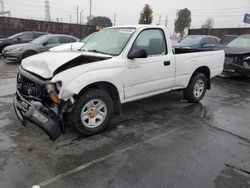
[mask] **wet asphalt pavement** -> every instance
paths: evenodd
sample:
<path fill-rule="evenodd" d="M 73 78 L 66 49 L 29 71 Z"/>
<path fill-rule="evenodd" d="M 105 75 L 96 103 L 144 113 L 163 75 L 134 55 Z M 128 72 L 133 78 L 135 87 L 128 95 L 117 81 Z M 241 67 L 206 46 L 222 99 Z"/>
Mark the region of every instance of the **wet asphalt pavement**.
<path fill-rule="evenodd" d="M 123 115 L 115 117 L 111 127 L 105 132 L 99 135 L 87 138 L 80 137 L 73 131 L 68 129 L 66 134 L 62 136 L 55 142 L 51 142 L 41 130 L 34 126 L 22 127 L 14 114 L 12 106 L 12 100 L 15 90 L 15 80 L 18 64 L 7 64 L 0 61 L 0 187 L 7 188 L 16 187 L 20 188 L 35 185 L 54 188 L 83 187 L 93 188 L 116 187 L 127 188 L 138 187 L 142 188 L 149 187 L 216 187 L 231 188 L 250 187 L 250 79 L 218 77 L 212 81 L 212 90 L 208 92 L 200 104 L 190 104 L 182 99 L 182 93 L 174 92 L 123 105 Z"/>

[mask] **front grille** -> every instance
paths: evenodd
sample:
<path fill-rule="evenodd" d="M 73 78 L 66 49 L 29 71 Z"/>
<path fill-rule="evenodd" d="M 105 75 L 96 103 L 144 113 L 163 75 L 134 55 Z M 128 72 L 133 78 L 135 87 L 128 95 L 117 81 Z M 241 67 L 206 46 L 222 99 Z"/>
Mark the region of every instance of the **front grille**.
<path fill-rule="evenodd" d="M 41 86 L 36 83 L 23 75 L 20 73 L 18 73 L 17 80 L 17 87 L 20 93 L 22 93 L 24 95 L 36 97 L 41 97 L 42 93 L 41 90 Z"/>

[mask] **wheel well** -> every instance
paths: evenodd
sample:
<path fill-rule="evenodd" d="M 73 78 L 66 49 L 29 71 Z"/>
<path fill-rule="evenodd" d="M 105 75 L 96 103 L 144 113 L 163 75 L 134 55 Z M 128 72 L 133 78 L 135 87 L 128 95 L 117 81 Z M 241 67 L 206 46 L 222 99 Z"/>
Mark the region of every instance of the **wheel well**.
<path fill-rule="evenodd" d="M 37 52 L 33 50 L 28 50 L 23 53 L 23 58 L 25 58 L 25 55 L 29 52 L 34 52 L 32 53 L 37 54 Z"/>
<path fill-rule="evenodd" d="M 210 70 L 208 67 L 204 66 L 197 68 L 194 72 L 192 76 L 197 73 L 203 73 L 206 77 L 208 82 L 207 85 L 207 89 L 211 89 L 211 85 L 210 78 L 211 75 Z"/>
<path fill-rule="evenodd" d="M 2 53 L 3 49 L 8 46 L 12 44 L 3 44 L 0 48 L 0 53 Z"/>
<path fill-rule="evenodd" d="M 30 52 L 36 53 L 36 54 L 38 53 L 34 50 L 29 50 L 25 51 L 25 53 Z"/>
<path fill-rule="evenodd" d="M 93 83 L 83 88 L 78 95 L 79 96 L 80 96 L 86 91 L 89 89 L 95 88 L 96 89 L 102 89 L 106 91 L 111 97 L 114 103 L 114 110 L 116 114 L 121 114 L 121 105 L 119 93 L 116 87 L 112 84 L 108 82 L 95 82 L 97 83 Z"/>

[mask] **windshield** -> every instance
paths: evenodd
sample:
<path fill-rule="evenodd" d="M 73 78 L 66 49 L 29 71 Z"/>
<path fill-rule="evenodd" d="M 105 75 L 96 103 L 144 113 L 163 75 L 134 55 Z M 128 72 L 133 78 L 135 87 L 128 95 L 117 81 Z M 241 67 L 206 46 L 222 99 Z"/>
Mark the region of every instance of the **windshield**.
<path fill-rule="evenodd" d="M 85 43 L 91 38 L 95 35 L 93 34 L 97 34 L 96 33 L 95 31 L 94 33 L 90 34 L 84 38 L 83 38 L 81 42 L 84 43 Z"/>
<path fill-rule="evenodd" d="M 41 36 L 34 40 L 29 43 L 36 44 L 42 44 L 48 40 L 49 36 L 43 35 L 45 36 Z"/>
<path fill-rule="evenodd" d="M 89 39 L 81 49 L 83 51 L 87 51 L 112 55 L 119 55 L 122 51 L 135 30 L 134 28 L 107 28 L 109 29 L 104 29 L 96 33 L 93 37 Z"/>
<path fill-rule="evenodd" d="M 227 46 L 232 47 L 248 48 L 250 48 L 250 36 L 246 37 L 246 36 L 242 37 L 237 38 L 228 44 Z"/>
<path fill-rule="evenodd" d="M 182 44 L 199 44 L 201 41 L 203 37 L 201 36 L 189 36 L 185 37 L 182 41 L 179 42 Z"/>

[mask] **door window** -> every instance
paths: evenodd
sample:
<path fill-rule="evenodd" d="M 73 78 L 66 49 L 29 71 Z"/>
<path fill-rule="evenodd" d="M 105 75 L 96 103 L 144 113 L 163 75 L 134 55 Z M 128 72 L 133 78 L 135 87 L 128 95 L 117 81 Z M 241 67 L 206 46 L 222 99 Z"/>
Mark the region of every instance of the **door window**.
<path fill-rule="evenodd" d="M 211 44 L 211 39 L 209 37 L 205 37 L 202 42 L 202 44 L 207 45 Z"/>
<path fill-rule="evenodd" d="M 219 43 L 219 39 L 215 38 L 211 38 L 211 40 L 212 44 L 217 45 Z"/>
<path fill-rule="evenodd" d="M 162 55 L 167 54 L 167 48 L 165 39 L 163 31 L 160 29 L 149 29 L 141 32 L 135 41 L 132 47 L 132 49 L 141 49 L 146 50 L 146 51 L 149 56 L 158 55 Z"/>
<path fill-rule="evenodd" d="M 26 33 L 23 33 L 16 38 L 22 39 L 20 40 L 22 41 L 29 41 L 33 40 L 33 33 L 29 32 L 24 32 Z"/>
<path fill-rule="evenodd" d="M 59 42 L 59 37 L 51 37 L 53 38 L 49 38 L 47 42 L 48 42 L 49 46 L 51 44 L 58 44 Z"/>
<path fill-rule="evenodd" d="M 45 33 L 35 32 L 34 33 L 34 39 L 35 39 L 43 35 L 45 35 Z"/>
<path fill-rule="evenodd" d="M 70 43 L 77 42 L 77 39 L 76 39 L 72 37 L 60 37 L 60 43 Z"/>

